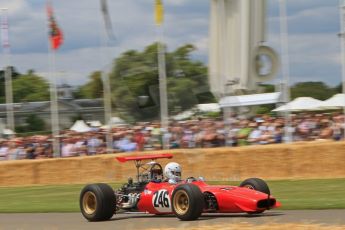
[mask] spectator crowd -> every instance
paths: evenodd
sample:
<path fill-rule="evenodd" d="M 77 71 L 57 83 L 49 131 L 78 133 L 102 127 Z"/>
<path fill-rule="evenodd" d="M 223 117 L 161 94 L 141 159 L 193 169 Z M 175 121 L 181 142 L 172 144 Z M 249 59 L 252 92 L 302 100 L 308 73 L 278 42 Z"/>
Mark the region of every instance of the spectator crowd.
<path fill-rule="evenodd" d="M 157 150 L 162 149 L 165 144 L 169 149 L 184 148 L 206 148 L 226 146 L 239 146 L 272 144 L 284 142 L 285 133 L 289 133 L 292 141 L 335 140 L 342 139 L 344 131 L 344 116 L 339 113 L 317 113 L 315 114 L 292 114 L 287 123 L 283 117 L 276 117 L 265 115 L 261 115 L 249 117 L 233 115 L 224 120 L 220 119 L 200 118 L 195 120 L 179 121 L 174 121 L 169 124 L 168 130 L 163 130 L 160 126 L 159 122 L 140 122 L 132 126 L 124 125 L 112 128 L 110 133 L 112 137 L 112 153 L 123 152 Z M 36 135 L 27 137 L 13 137 L 6 139 L 0 139 L 0 160 L 32 159 L 53 158 L 52 143 L 52 137 L 48 135 Z M 92 132 L 80 133 L 68 130 L 62 132 L 60 136 L 60 147 L 61 157 L 87 156 L 107 153 L 106 136 L 107 130 L 103 130 L 99 128 L 94 128 Z M 290 124 L 288 131 L 284 128 L 286 124 Z"/>

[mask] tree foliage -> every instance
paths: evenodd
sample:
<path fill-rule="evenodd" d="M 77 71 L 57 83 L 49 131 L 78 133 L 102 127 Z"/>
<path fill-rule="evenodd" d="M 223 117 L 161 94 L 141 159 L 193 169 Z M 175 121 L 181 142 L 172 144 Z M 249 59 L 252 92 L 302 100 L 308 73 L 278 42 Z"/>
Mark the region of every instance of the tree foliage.
<path fill-rule="evenodd" d="M 6 99 L 5 98 L 5 72 L 4 70 L 0 70 L 0 103 L 5 103 Z M 11 68 L 12 80 L 13 80 L 17 79 L 20 75 L 15 68 L 15 67 L 10 66 L 12 67 L 9 68 Z"/>
<path fill-rule="evenodd" d="M 290 87 L 291 100 L 292 100 L 298 97 L 312 97 L 316 99 L 323 100 L 325 100 L 333 96 L 334 94 L 341 93 L 342 89 L 342 85 L 340 84 L 334 87 L 334 88 L 327 85 L 326 83 L 322 82 L 300 82 L 295 84 Z M 268 113 L 275 108 L 275 105 L 271 104 L 269 105 L 260 105 L 255 113 L 262 114 Z M 274 85 L 268 84 L 262 84 L 263 89 L 264 93 L 274 92 L 276 90 L 275 89 Z"/>
<path fill-rule="evenodd" d="M 90 76 L 90 80 L 84 85 L 79 87 L 79 88 L 75 94 L 75 97 L 78 98 L 102 98 L 103 96 L 103 86 L 101 72 L 99 71 L 95 71 L 97 72 L 93 72 Z"/>
<path fill-rule="evenodd" d="M 336 85 L 334 89 L 336 93 L 342 93 L 342 84 L 341 83 L 337 85 Z"/>
<path fill-rule="evenodd" d="M 128 117 L 135 119 L 139 119 L 158 118 L 160 105 L 159 100 L 159 78 L 157 52 L 157 44 L 155 43 L 146 47 L 142 52 L 134 50 L 130 50 L 123 53 L 120 57 L 115 60 L 114 67 L 110 75 L 113 101 L 118 110 Z M 195 50 L 194 46 L 188 44 L 180 47 L 173 51 L 166 53 L 166 67 L 167 79 L 168 101 L 168 106 L 170 114 L 175 112 L 176 113 L 183 110 L 188 109 L 198 103 L 214 102 L 214 98 L 209 92 L 207 76 L 207 69 L 203 63 L 191 60 L 190 54 Z M 148 98 L 146 104 L 139 103 L 138 98 L 145 95 Z"/>
<path fill-rule="evenodd" d="M 113 106 L 120 116 L 137 120 L 159 118 L 160 99 L 159 92 L 159 77 L 157 51 L 157 42 L 148 46 L 141 51 L 135 50 L 129 50 L 121 54 L 118 58 L 114 60 L 113 68 L 109 74 L 111 83 L 112 99 Z M 191 55 L 195 48 L 193 45 L 187 44 L 165 54 L 166 60 L 166 66 L 168 97 L 168 108 L 170 115 L 186 110 L 199 103 L 211 103 L 216 101 L 209 89 L 207 73 L 207 67 L 201 62 L 192 60 Z M 290 88 L 291 100 L 297 97 L 307 96 L 322 100 L 327 99 L 336 93 L 341 92 L 341 85 L 333 88 L 322 82 L 302 82 L 294 85 Z M 96 98 L 103 97 L 103 86 L 100 72 L 95 72 L 91 75 L 88 83 L 79 88 L 77 95 L 81 98 Z M 268 84 L 261 84 L 262 91 L 266 93 L 275 91 L 275 86 Z M 258 112 L 263 113 L 267 113 L 273 109 L 275 105 L 261 106 Z M 145 102 L 140 101 L 145 97 Z"/>
<path fill-rule="evenodd" d="M 322 100 L 326 100 L 338 92 L 337 91 L 336 88 L 332 88 L 323 82 L 299 82 L 301 83 L 297 83 L 291 87 L 291 99 L 294 99 L 298 97 L 312 97 L 316 99 Z"/>
<path fill-rule="evenodd" d="M 31 71 L 24 75 L 20 75 L 17 79 L 13 80 L 13 94 L 14 102 L 18 102 L 29 101 L 27 102 L 36 101 L 40 101 L 49 100 L 49 86 L 48 82 L 41 77 L 34 74 L 35 73 Z"/>
<path fill-rule="evenodd" d="M 26 125 L 16 126 L 16 132 L 21 133 L 29 132 L 44 131 L 45 129 L 45 123 L 43 119 L 34 114 L 32 114 L 27 117 L 26 117 L 25 121 Z"/>

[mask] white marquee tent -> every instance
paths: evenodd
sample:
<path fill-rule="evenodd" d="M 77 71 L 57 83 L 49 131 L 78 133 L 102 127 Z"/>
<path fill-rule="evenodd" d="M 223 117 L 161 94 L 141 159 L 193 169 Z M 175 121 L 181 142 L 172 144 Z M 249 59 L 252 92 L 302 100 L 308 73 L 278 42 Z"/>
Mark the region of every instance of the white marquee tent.
<path fill-rule="evenodd" d="M 77 132 L 87 132 L 91 131 L 91 128 L 82 120 L 77 120 L 70 129 L 71 130 Z"/>
<path fill-rule="evenodd" d="M 15 132 L 10 129 L 6 129 L 6 128 L 2 130 L 2 134 L 5 135 L 12 135 L 17 134 Z"/>
<path fill-rule="evenodd" d="M 127 123 L 122 119 L 118 117 L 112 117 L 110 120 L 110 124 L 113 126 L 126 125 Z"/>
<path fill-rule="evenodd" d="M 109 126 L 110 124 L 110 127 L 113 127 L 124 126 L 128 125 L 124 120 L 118 117 L 111 117 L 109 124 L 106 124 L 106 125 L 101 126 L 100 128 L 103 129 L 109 129 Z"/>
<path fill-rule="evenodd" d="M 345 94 L 337 94 L 332 97 L 324 101 L 320 102 L 320 104 L 316 107 L 321 110 L 342 109 L 344 106 L 345 108 Z"/>
<path fill-rule="evenodd" d="M 220 107 L 218 103 L 210 103 L 206 104 L 200 104 L 196 105 L 196 109 L 200 112 L 220 112 Z"/>
<path fill-rule="evenodd" d="M 319 110 L 318 107 L 322 101 L 309 97 L 299 97 L 288 103 L 273 110 L 275 112 L 283 112 L 288 111 L 292 112 L 305 111 Z"/>
<path fill-rule="evenodd" d="M 86 122 L 90 125 L 88 126 L 95 127 L 101 127 L 102 125 L 100 121 L 96 120 L 94 121 Z"/>
<path fill-rule="evenodd" d="M 187 110 L 185 111 L 184 111 L 174 116 L 173 115 L 173 119 L 178 121 L 187 119 L 191 117 L 195 114 L 195 112 L 191 110 Z"/>

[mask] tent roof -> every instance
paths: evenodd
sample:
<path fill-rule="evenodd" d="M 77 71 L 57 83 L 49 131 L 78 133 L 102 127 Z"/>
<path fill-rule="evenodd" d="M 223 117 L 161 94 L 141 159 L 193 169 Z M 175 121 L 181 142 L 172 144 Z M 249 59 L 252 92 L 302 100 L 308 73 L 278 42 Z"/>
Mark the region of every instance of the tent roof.
<path fill-rule="evenodd" d="M 114 125 L 121 124 L 126 124 L 126 122 L 122 119 L 118 117 L 111 117 L 110 122 L 110 124 Z"/>
<path fill-rule="evenodd" d="M 321 102 L 322 101 L 309 97 L 299 97 L 288 103 L 273 110 L 275 112 L 294 111 L 296 112 L 299 111 L 318 110 L 316 109 Z"/>
<path fill-rule="evenodd" d="M 220 111 L 220 107 L 218 103 L 210 103 L 206 104 L 199 104 L 196 106 L 198 110 L 198 111 L 203 112 L 218 112 Z"/>
<path fill-rule="evenodd" d="M 345 94 L 336 94 L 330 98 L 320 103 L 318 106 L 319 109 L 340 109 L 344 107 L 345 107 Z"/>
<path fill-rule="evenodd" d="M 97 120 L 93 121 L 88 122 L 88 124 L 92 127 L 98 127 L 102 126 L 101 122 Z"/>
<path fill-rule="evenodd" d="M 86 124 L 83 120 L 77 120 L 70 129 L 71 130 L 77 132 L 87 132 L 91 131 L 91 128 L 88 126 Z"/>
<path fill-rule="evenodd" d="M 191 110 L 187 110 L 185 111 L 184 111 L 174 116 L 173 117 L 174 120 L 179 120 L 177 121 L 187 119 L 194 115 L 196 113 Z"/>
<path fill-rule="evenodd" d="M 7 135 L 13 135 L 16 133 L 10 129 L 5 129 L 7 128 L 3 129 L 2 134 Z"/>
<path fill-rule="evenodd" d="M 228 107 L 249 106 L 254 105 L 271 104 L 280 102 L 281 93 L 280 92 L 276 92 L 274 93 L 270 93 L 256 94 L 237 96 L 230 96 L 224 97 L 220 99 L 219 104 L 221 108 Z"/>

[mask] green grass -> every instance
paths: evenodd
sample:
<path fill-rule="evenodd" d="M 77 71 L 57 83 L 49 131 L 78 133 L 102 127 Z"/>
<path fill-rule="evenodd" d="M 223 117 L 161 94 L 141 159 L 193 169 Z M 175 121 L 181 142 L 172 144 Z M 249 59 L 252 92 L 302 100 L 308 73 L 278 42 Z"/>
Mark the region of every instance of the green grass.
<path fill-rule="evenodd" d="M 272 192 L 282 204 L 284 209 L 345 209 L 345 179 L 330 179 L 328 180 L 311 180 L 279 181 L 275 181 L 269 184 Z"/>
<path fill-rule="evenodd" d="M 55 186 L 42 186 L 22 187 L 0 188 L 0 213 L 33 212 L 74 212 L 79 211 L 79 196 L 81 189 L 86 185 L 57 185 Z M 119 187 L 119 184 L 112 184 L 113 187 Z"/>
<path fill-rule="evenodd" d="M 58 185 L 56 186 L 43 186 L 0 188 L 0 213 L 26 212 L 79 212 L 79 194 L 84 185 Z M 345 179 L 329 179 L 325 180 L 294 180 L 272 181 L 267 181 L 272 193 L 283 205 L 281 209 L 340 209 L 345 208 Z M 223 182 L 209 182 L 212 184 L 227 184 Z M 114 187 L 119 187 L 121 184 L 110 184 Z M 231 185 L 238 185 L 240 182 L 232 182 Z"/>

